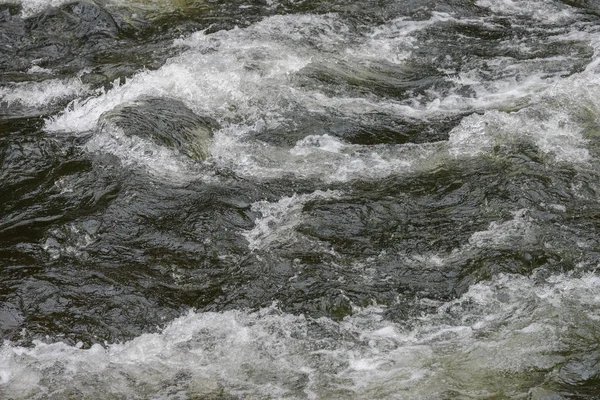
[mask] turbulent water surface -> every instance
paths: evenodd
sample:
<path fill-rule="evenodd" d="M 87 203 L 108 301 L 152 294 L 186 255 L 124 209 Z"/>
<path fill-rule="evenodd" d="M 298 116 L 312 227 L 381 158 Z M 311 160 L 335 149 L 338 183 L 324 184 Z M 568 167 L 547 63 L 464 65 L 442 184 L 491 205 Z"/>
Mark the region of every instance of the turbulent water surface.
<path fill-rule="evenodd" d="M 0 0 L 0 397 L 4 399 L 588 399 L 600 398 L 600 3 L 592 0 L 316 0 Z"/>

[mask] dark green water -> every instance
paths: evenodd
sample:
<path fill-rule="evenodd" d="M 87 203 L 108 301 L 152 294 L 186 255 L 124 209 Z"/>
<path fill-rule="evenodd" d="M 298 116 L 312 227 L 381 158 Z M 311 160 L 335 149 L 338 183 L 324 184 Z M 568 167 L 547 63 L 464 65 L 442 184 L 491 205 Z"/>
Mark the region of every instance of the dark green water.
<path fill-rule="evenodd" d="M 20 3 L 0 3 L 0 340 L 0 397 L 19 399 L 472 399 L 600 399 L 600 238 L 600 35 L 600 6 L 591 1 L 482 0 L 476 1 L 171 1 L 57 2 L 25 0 Z"/>

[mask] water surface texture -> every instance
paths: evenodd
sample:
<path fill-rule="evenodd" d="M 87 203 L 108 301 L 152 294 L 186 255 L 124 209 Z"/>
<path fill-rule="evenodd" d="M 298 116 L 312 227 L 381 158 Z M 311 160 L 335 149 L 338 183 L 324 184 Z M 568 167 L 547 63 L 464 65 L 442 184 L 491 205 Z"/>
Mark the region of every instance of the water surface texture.
<path fill-rule="evenodd" d="M 590 0 L 399 0 L 395 1 L 309 0 L 0 0 L 0 399 L 597 399 L 600 394 L 600 43 L 600 4 Z"/>

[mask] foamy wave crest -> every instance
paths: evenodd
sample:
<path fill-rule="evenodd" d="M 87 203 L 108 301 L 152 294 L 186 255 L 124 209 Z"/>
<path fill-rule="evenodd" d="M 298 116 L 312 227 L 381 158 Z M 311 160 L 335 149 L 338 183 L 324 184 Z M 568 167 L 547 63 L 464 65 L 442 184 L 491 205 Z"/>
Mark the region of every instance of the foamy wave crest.
<path fill-rule="evenodd" d="M 41 107 L 50 104 L 55 104 L 60 101 L 89 93 L 89 86 L 74 78 L 64 80 L 58 79 L 54 79 L 38 82 L 15 83 L 4 87 L 0 87 L 0 103 L 5 102 L 9 104 L 18 103 L 22 105 L 33 107 Z"/>
<path fill-rule="evenodd" d="M 413 327 L 387 320 L 382 307 L 356 309 L 354 315 L 338 323 L 326 318 L 314 320 L 279 312 L 276 305 L 256 312 L 229 311 L 225 312 L 190 313 L 174 321 L 160 333 L 143 335 L 127 343 L 102 346 L 97 344 L 88 349 L 58 343 L 46 344 L 38 341 L 33 348 L 24 348 L 5 343 L 0 352 L 0 391 L 9 398 L 68 397 L 109 398 L 113 397 L 169 399 L 210 396 L 230 396 L 248 398 L 326 398 L 338 396 L 365 399 L 378 395 L 383 398 L 424 398 L 441 395 L 498 396 L 540 396 L 554 394 L 554 385 L 565 379 L 582 383 L 599 372 L 593 351 L 600 336 L 597 320 L 600 314 L 600 279 L 595 274 L 561 275 L 545 278 L 501 275 L 488 282 L 475 283 L 461 298 L 440 305 L 436 312 L 412 323 Z M 577 340 L 577 348 L 565 354 L 563 346 L 571 340 Z"/>
<path fill-rule="evenodd" d="M 302 222 L 302 208 L 309 201 L 320 199 L 335 199 L 340 197 L 340 193 L 336 191 L 328 191 L 324 192 L 319 190 L 307 195 L 295 195 L 284 198 L 275 203 L 264 201 L 257 202 L 252 205 L 252 210 L 256 212 L 260 212 L 262 216 L 255 221 L 255 227 L 244 234 L 247 239 L 251 250 L 264 249 L 268 248 L 273 244 L 280 243 L 284 243 L 288 244 L 295 241 L 294 237 L 297 233 L 294 228 Z"/>

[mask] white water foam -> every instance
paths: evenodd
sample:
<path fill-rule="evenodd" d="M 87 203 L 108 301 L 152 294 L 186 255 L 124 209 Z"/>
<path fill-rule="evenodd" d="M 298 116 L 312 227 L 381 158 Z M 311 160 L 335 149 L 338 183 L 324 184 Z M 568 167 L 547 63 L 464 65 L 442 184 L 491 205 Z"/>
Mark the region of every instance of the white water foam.
<path fill-rule="evenodd" d="M 48 121 L 45 129 L 52 131 L 83 132 L 94 128 L 100 115 L 118 105 L 142 97 L 167 97 L 180 100 L 192 110 L 201 114 L 208 114 L 219 122 L 228 123 L 241 119 L 252 126 L 260 119 L 278 118 L 287 107 L 293 107 L 295 94 L 286 83 L 290 75 L 298 71 L 310 62 L 310 54 L 306 54 L 306 48 L 300 43 L 302 31 L 311 28 L 319 28 L 331 33 L 331 41 L 336 35 L 336 21 L 335 17 L 296 16 L 292 17 L 271 17 L 244 30 L 221 31 L 208 36 L 200 31 L 187 39 L 175 41 L 178 46 L 192 46 L 192 49 L 171 60 L 159 70 L 139 73 L 123 85 L 117 86 L 102 96 L 75 103 L 61 115 Z"/>
<path fill-rule="evenodd" d="M 16 103 L 26 106 L 33 107 L 42 107 L 48 104 L 55 104 L 60 101 L 67 99 L 89 94 L 89 86 L 82 83 L 79 79 L 73 78 L 71 79 L 52 79 L 39 82 L 34 82 L 14 83 L 0 88 L 0 103 L 5 102 L 9 105 Z M 34 69 L 34 73 L 47 71 L 42 69 L 42 71 Z"/>
<path fill-rule="evenodd" d="M 485 18 L 461 20 L 447 14 L 435 13 L 430 19 L 418 22 L 397 19 L 359 35 L 351 31 L 342 18 L 336 15 L 302 15 L 269 17 L 247 28 L 213 33 L 198 32 L 174 43 L 189 49 L 156 71 L 144 71 L 102 94 L 75 101 L 62 113 L 46 121 L 45 130 L 78 134 L 96 129 L 100 115 L 122 104 L 144 97 L 165 97 L 179 100 L 196 113 L 214 118 L 224 127 L 216 133 L 212 151 L 214 161 L 234 170 L 243 176 L 272 178 L 284 175 L 335 182 L 356 179 L 375 179 L 432 165 L 421 161 L 443 157 L 445 151 L 439 143 L 427 145 L 365 146 L 351 145 L 328 135 L 312 135 L 299 141 L 291 150 L 253 140 L 252 135 L 263 130 L 293 126 L 295 116 L 309 113 L 327 118 L 333 115 L 348 121 L 363 123 L 366 116 L 376 113 L 396 119 L 400 117 L 424 121 L 458 113 L 485 112 L 468 117 L 451 133 L 448 148 L 452 156 L 474 156 L 506 141 L 527 140 L 560 161 L 586 161 L 590 157 L 576 118 L 551 111 L 541 120 L 535 113 L 502 111 L 521 108 L 560 98 L 576 98 L 590 79 L 596 80 L 595 69 L 564 79 L 562 69 L 547 73 L 548 64 L 565 62 L 565 57 L 517 60 L 507 57 L 488 62 L 486 67 L 496 72 L 483 76 L 478 65 L 462 71 L 448 71 L 445 79 L 455 87 L 445 93 L 431 93 L 404 101 L 347 93 L 325 94 L 319 86 L 298 86 L 297 81 L 307 66 L 320 65 L 338 59 L 361 70 L 366 63 L 402 63 L 416 45 L 414 34 L 436 24 L 448 22 L 477 25 L 494 24 Z M 540 40 L 552 41 L 575 40 L 575 36 L 560 30 Z M 578 41 L 592 41 L 593 32 L 576 26 Z M 374 48 L 374 40 L 390 51 L 379 54 L 367 50 Z M 522 46 L 520 42 L 507 41 L 506 46 Z M 401 54 L 397 60 L 391 59 L 390 53 Z M 99 136 L 96 148 L 103 148 Z"/>
<path fill-rule="evenodd" d="M 346 49 L 346 53 L 362 60 L 383 61 L 394 64 L 403 65 L 410 56 L 415 48 L 418 48 L 418 41 L 413 34 L 440 22 L 455 20 L 450 14 L 434 12 L 431 18 L 423 21 L 414 21 L 405 17 L 401 17 L 377 27 L 373 28 L 372 32 L 367 34 L 364 43 L 360 44 L 356 47 L 351 47 Z"/>
<path fill-rule="evenodd" d="M 180 2 L 176 0 L 154 0 L 150 1 L 140 0 L 108 0 L 101 2 L 110 8 L 111 6 L 122 7 L 129 10 L 134 10 L 140 13 L 148 12 L 159 13 L 163 13 L 172 12 L 179 9 L 185 8 L 185 2 Z M 29 18 L 43 11 L 52 7 L 58 7 L 73 2 L 73 0 L 0 0 L 0 4 L 19 4 L 21 7 L 20 17 L 25 18 Z"/>
<path fill-rule="evenodd" d="M 278 398 L 426 398 L 447 397 L 552 398 L 555 383 L 581 382 L 598 374 L 596 348 L 600 334 L 600 280 L 596 274 L 563 274 L 545 278 L 501 275 L 473 286 L 459 299 L 442 304 L 436 312 L 408 324 L 387 319 L 383 307 L 364 308 L 339 323 L 326 318 L 315 320 L 279 312 L 276 306 L 255 312 L 193 313 L 175 320 L 160 333 L 143 335 L 126 343 L 91 347 L 38 343 L 32 349 L 5 343 L 0 350 L 0 394 L 9 398 L 108 398 L 112 397 L 169 399 L 203 397 Z M 321 113 L 339 109 L 351 118 L 369 109 L 429 115 L 451 105 L 442 99 L 425 107 L 378 99 L 331 98 L 316 91 L 301 91 L 282 85 L 315 56 L 311 46 L 321 46 L 321 42 L 309 44 L 295 54 L 285 41 L 300 43 L 307 38 L 300 32 L 294 40 L 294 18 L 279 17 L 280 27 L 266 35 L 260 29 L 271 29 L 272 18 L 250 29 L 210 35 L 199 34 L 190 39 L 200 41 L 193 49 L 156 72 L 145 72 L 105 94 L 75 104 L 46 126 L 51 129 L 80 133 L 95 128 L 100 113 L 143 95 L 178 97 L 197 112 L 212 115 L 227 127 L 217 133 L 216 160 L 237 167 L 236 171 L 252 176 L 326 176 L 333 181 L 386 176 L 412 167 L 415 156 L 424 163 L 446 147 L 439 144 L 423 146 L 354 146 L 327 135 L 312 135 L 285 150 L 247 140 L 257 121 L 274 124 L 297 106 Z M 520 112 L 490 111 L 470 117 L 452 132 L 449 145 L 453 156 L 469 157 L 515 140 L 527 140 L 559 160 L 572 162 L 586 156 L 582 129 L 596 114 L 594 75 L 578 74 L 561 86 L 534 74 L 523 92 L 510 96 L 520 98 L 532 92 L 544 92 Z M 302 196 L 254 205 L 263 217 L 247 237 L 254 248 L 267 248 L 294 227 Z M 487 230 L 473 234 L 466 247 L 472 252 L 479 248 L 506 249 L 519 240 L 537 241 L 535 228 L 524 211 L 518 211 L 512 220 L 492 223 Z M 114 135 L 97 136 L 89 144 L 90 151 L 100 151 L 115 139 L 114 152 L 124 159 L 143 163 L 148 143 L 123 141 Z M 546 101 L 576 104 L 555 118 L 535 108 Z M 326 34 L 322 45 L 329 51 L 345 40 L 336 32 Z M 444 259 L 437 255 L 420 260 L 434 267 L 443 267 Z M 467 73 L 461 76 L 466 84 L 479 86 L 479 77 Z M 507 91 L 520 90 L 519 81 L 511 80 Z M 336 17 L 315 17 L 308 25 Z M 580 102 L 584 93 L 589 93 L 589 106 Z M 596 60 L 589 65 L 587 73 L 595 72 Z M 490 93 L 506 94 L 491 85 Z M 167 151 L 166 160 L 175 156 Z"/>
<path fill-rule="evenodd" d="M 22 18 L 27 18 L 32 16 L 48 8 L 53 7 L 57 7 L 68 3 L 73 0 L 0 0 L 0 4 L 20 4 L 22 8 L 20 14 Z"/>
<path fill-rule="evenodd" d="M 475 284 L 460 298 L 440 305 L 436 312 L 413 322 L 413 328 L 385 319 L 383 306 L 357 309 L 355 315 L 338 322 L 323 318 L 313 320 L 280 312 L 275 306 L 255 312 L 190 313 L 174 321 L 160 333 L 146 334 L 124 344 L 95 345 L 88 349 L 58 343 L 46 344 L 38 341 L 33 348 L 22 348 L 5 342 L 0 351 L 0 391 L 9 398 L 112 397 L 171 399 L 223 395 L 250 399 L 267 398 L 313 399 L 338 397 L 362 399 L 383 398 L 411 399 L 444 396 L 535 398 L 553 394 L 553 385 L 563 382 L 582 382 L 598 373 L 594 351 L 600 332 L 597 322 L 600 318 L 600 278 L 594 274 L 573 275 L 561 274 L 546 278 L 500 275 L 491 281 Z M 577 340 L 577 347 L 565 353 L 564 345 Z"/>
<path fill-rule="evenodd" d="M 34 64 L 32 67 L 27 70 L 27 73 L 30 74 L 52 74 L 53 72 L 52 70 L 40 67 L 40 66 Z"/>
<path fill-rule="evenodd" d="M 559 2 L 554 2 L 543 0 L 477 0 L 476 3 L 478 6 L 488 8 L 496 13 L 512 15 L 516 15 L 533 19 L 539 22 L 548 23 L 568 23 L 574 18 L 574 14 L 571 8 Z"/>
<path fill-rule="evenodd" d="M 514 219 L 503 222 L 492 222 L 487 230 L 474 233 L 469 239 L 469 245 L 479 248 L 503 249 L 507 250 L 514 249 L 517 245 L 523 248 L 528 244 L 535 243 L 537 240 L 532 218 L 528 217 L 526 208 L 513 212 Z"/>
<path fill-rule="evenodd" d="M 490 152 L 495 146 L 509 145 L 519 141 L 534 144 L 543 153 L 557 161 L 573 163 L 588 163 L 592 156 L 589 150 L 590 138 L 594 136 L 600 121 L 600 76 L 593 71 L 587 70 L 554 84 L 530 97 L 528 106 L 514 112 L 488 111 L 480 115 L 474 114 L 464 119 L 450 134 L 449 143 L 449 152 L 455 156 L 472 156 L 477 154 Z"/>
<path fill-rule="evenodd" d="M 261 213 L 261 217 L 255 220 L 255 227 L 244 234 L 249 243 L 250 250 L 264 250 L 270 248 L 273 244 L 282 243 L 291 244 L 298 240 L 296 237 L 297 233 L 294 228 L 302 222 L 302 210 L 305 204 L 310 201 L 320 199 L 335 199 L 340 198 L 341 193 L 337 191 L 321 191 L 319 190 L 309 194 L 295 195 L 283 198 L 277 202 L 260 201 L 252 204 L 252 211 Z"/>
<path fill-rule="evenodd" d="M 266 179 L 284 176 L 293 176 L 297 179 L 313 179 L 328 182 L 345 182 L 357 179 L 380 179 L 391 175 L 409 173 L 417 169 L 433 168 L 439 160 L 441 143 L 424 144 L 390 145 L 369 146 L 351 145 L 329 135 L 312 135 L 300 140 L 290 149 L 272 145 L 239 140 L 234 134 L 224 134 L 220 133 L 215 136 L 212 154 L 214 160 L 219 164 L 234 169 L 238 174 L 256 179 Z"/>
<path fill-rule="evenodd" d="M 103 131 L 94 135 L 85 145 L 87 151 L 95 153 L 109 153 L 118 157 L 124 167 L 131 168 L 142 168 L 156 179 L 175 185 L 185 184 L 197 179 L 212 180 L 212 174 L 207 174 L 204 164 L 191 160 L 186 156 L 178 153 L 175 149 L 163 147 L 151 141 L 134 135 L 128 136 L 120 128 L 106 127 Z"/>

